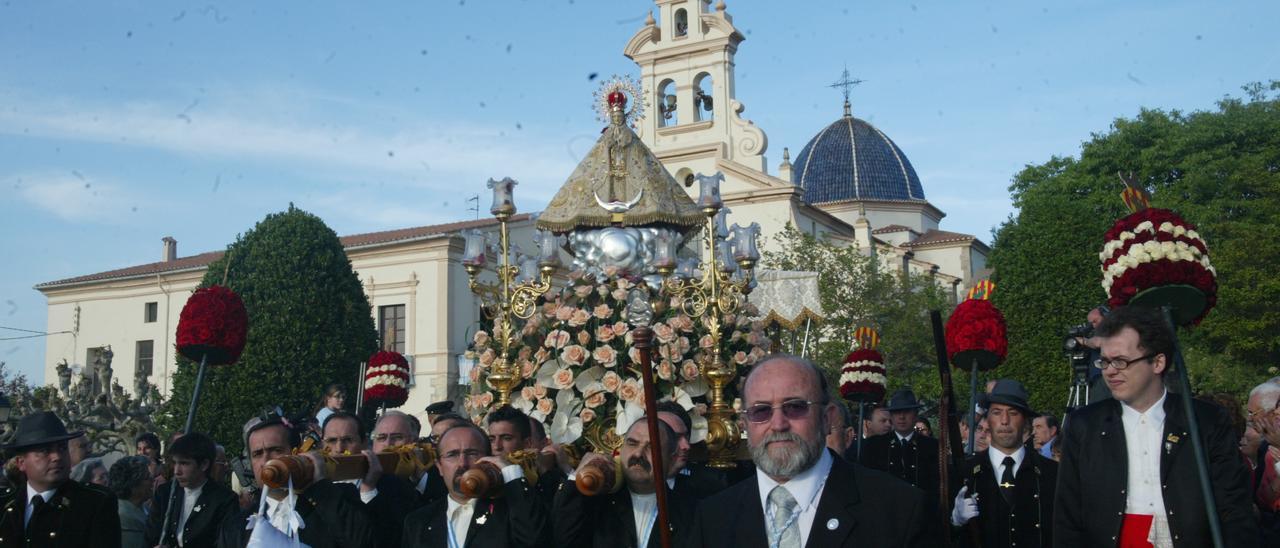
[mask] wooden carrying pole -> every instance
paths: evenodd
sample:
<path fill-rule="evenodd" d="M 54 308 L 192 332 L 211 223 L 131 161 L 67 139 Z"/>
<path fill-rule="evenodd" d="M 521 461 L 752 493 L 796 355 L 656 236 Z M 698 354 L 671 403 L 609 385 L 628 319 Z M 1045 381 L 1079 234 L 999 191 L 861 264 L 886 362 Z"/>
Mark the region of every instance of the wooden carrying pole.
<path fill-rule="evenodd" d="M 947 355 L 944 328 L 940 311 L 932 310 L 930 314 L 942 391 L 940 403 L 938 407 L 939 425 L 939 451 L 940 505 L 943 522 L 943 531 L 949 530 L 952 505 L 950 469 L 960 473 L 964 470 L 964 460 L 963 451 L 956 451 L 955 444 L 961 440 L 958 424 L 953 418 L 957 411 L 951 371 Z M 977 528 L 977 520 L 971 520 L 967 525 L 973 546 L 981 547 L 981 536 Z M 950 534 L 942 536 L 945 545 L 950 545 Z"/>
<path fill-rule="evenodd" d="M 651 362 L 652 330 L 647 326 L 639 326 L 632 331 L 633 343 L 639 352 L 641 365 L 640 370 L 643 381 L 645 412 L 649 436 L 650 455 L 657 509 L 656 525 L 658 529 L 662 548 L 671 548 L 670 528 L 668 524 L 666 472 L 661 452 L 656 403 L 656 390 Z M 643 543 L 648 539 L 637 539 Z"/>

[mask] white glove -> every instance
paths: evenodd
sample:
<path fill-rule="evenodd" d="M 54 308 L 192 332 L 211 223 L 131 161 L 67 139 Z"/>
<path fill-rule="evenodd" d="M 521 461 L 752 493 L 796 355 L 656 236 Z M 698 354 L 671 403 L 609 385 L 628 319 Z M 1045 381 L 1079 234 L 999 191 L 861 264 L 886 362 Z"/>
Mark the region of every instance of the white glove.
<path fill-rule="evenodd" d="M 954 508 L 951 517 L 951 523 L 956 526 L 962 526 L 979 515 L 978 503 L 976 494 L 972 497 L 966 497 L 968 488 L 966 485 L 958 493 L 954 501 Z"/>

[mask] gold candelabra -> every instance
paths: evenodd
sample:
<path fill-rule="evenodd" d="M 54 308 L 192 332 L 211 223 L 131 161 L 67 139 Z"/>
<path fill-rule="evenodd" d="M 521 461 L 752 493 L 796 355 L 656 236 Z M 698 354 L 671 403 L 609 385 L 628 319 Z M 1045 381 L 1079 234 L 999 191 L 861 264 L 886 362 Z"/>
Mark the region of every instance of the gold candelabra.
<path fill-rule="evenodd" d="M 478 281 L 478 276 L 485 268 L 488 249 L 487 240 L 483 232 L 474 229 L 466 234 L 466 242 L 462 262 L 469 276 L 469 288 L 480 299 L 482 308 L 493 318 L 494 323 L 492 337 L 500 349 L 487 376 L 487 383 L 498 392 L 496 407 L 510 405 L 510 393 L 521 381 L 520 371 L 510 358 L 512 345 L 516 342 L 516 320 L 528 320 L 537 309 L 537 299 L 552 288 L 552 276 L 560 264 L 555 235 L 540 231 L 538 236 L 539 252 L 536 276 L 527 271 L 528 279 L 521 281 L 521 267 L 513 262 L 508 223 L 516 211 L 513 199 L 513 187 L 518 183 L 508 177 L 499 181 L 490 179 L 487 184 L 493 191 L 493 203 L 489 212 L 499 221 L 498 263 L 494 268 L 497 279 L 496 283 Z"/>
<path fill-rule="evenodd" d="M 726 239 L 730 231 L 725 227 L 723 203 L 720 197 L 719 184 L 723 176 L 717 174 L 711 177 L 697 175 L 701 190 L 698 205 L 706 218 L 701 241 L 705 255 L 701 262 L 702 276 L 671 276 L 675 270 L 675 255 L 679 244 L 673 239 L 660 239 L 655 254 L 655 267 L 663 277 L 662 294 L 678 301 L 682 311 L 692 318 L 700 318 L 713 341 L 700 365 L 701 374 L 710 382 L 708 433 L 706 438 L 709 456 L 709 466 L 722 469 L 735 467 L 735 454 L 741 440 L 741 431 L 731 405 L 726 401 L 724 389 L 736 376 L 735 367 L 725 363 L 720 347 L 724 317 L 737 311 L 753 287 L 753 270 L 759 258 L 756 242 L 760 227 L 756 222 L 744 227 L 734 224 L 731 239 Z M 734 262 L 741 270 L 741 277 L 734 277 Z"/>

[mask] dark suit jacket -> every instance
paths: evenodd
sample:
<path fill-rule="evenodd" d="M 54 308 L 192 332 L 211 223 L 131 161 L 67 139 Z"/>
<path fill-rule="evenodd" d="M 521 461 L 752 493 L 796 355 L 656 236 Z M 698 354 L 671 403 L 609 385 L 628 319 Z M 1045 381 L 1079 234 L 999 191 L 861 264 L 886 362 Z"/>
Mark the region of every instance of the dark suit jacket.
<path fill-rule="evenodd" d="M 864 439 L 859 462 L 866 467 L 886 472 L 926 492 L 931 501 L 939 501 L 939 445 L 937 440 L 917 433 L 905 445 L 899 441 L 896 433 L 892 431 L 888 433 Z"/>
<path fill-rule="evenodd" d="M 728 485 L 724 473 L 700 463 L 689 463 L 686 467 L 678 472 L 675 477 L 675 490 L 679 490 L 686 495 L 691 493 L 695 500 L 702 500 L 723 491 Z"/>
<path fill-rule="evenodd" d="M 1062 547 L 1115 545 L 1126 504 L 1128 457 L 1120 402 L 1109 399 L 1079 409 L 1070 415 L 1058 442 L 1063 444 L 1055 502 L 1054 545 Z M 1251 507 L 1248 477 L 1227 412 L 1215 404 L 1193 400 L 1207 457 L 1211 484 L 1226 546 L 1249 547 L 1258 545 L 1258 525 Z M 1196 469 L 1196 461 L 1180 394 L 1169 393 L 1164 403 L 1165 417 L 1163 442 L 1159 452 L 1163 498 L 1175 546 L 1209 546 L 1212 542 Z"/>
<path fill-rule="evenodd" d="M 615 493 L 590 497 L 582 495 L 573 481 L 566 481 L 558 491 L 553 509 L 553 545 L 557 547 L 604 547 L 633 548 L 639 546 L 638 539 L 640 532 L 636 526 L 630 492 L 624 488 Z M 667 491 L 668 523 L 673 546 L 688 546 L 697 502 L 696 496 L 689 490 L 681 492 L 678 487 Z M 649 535 L 647 547 L 660 547 L 660 532 L 655 524 Z"/>
<path fill-rule="evenodd" d="M 81 484 L 73 480 L 69 480 L 57 489 L 47 504 L 33 514 L 25 530 L 23 522 L 28 502 L 25 484 L 15 486 L 3 504 L 4 509 L 0 519 L 0 547 L 22 546 L 41 547 L 77 547 L 90 546 L 108 548 L 120 548 L 121 536 L 117 501 L 113 495 L 96 486 Z"/>
<path fill-rule="evenodd" d="M 923 492 L 884 473 L 846 462 L 832 452 L 833 464 L 819 502 L 806 546 L 814 548 L 865 546 L 884 548 L 938 545 L 936 505 L 929 505 Z M 705 500 L 698 506 L 692 539 L 693 545 L 704 547 L 766 548 L 768 544 L 765 515 L 756 478 L 752 476 Z"/>
<path fill-rule="evenodd" d="M 463 548 L 540 547 L 549 546 L 550 534 L 548 510 L 539 500 L 535 489 L 523 478 L 505 483 L 503 496 L 495 499 L 478 499 L 466 536 L 462 541 Z M 417 547 L 448 547 L 448 528 L 447 519 L 448 497 L 441 497 L 411 513 L 406 517 L 401 545 L 406 548 Z"/>
<path fill-rule="evenodd" d="M 1057 479 L 1057 463 L 1040 455 L 1034 450 L 1024 451 L 1024 460 L 1015 475 L 1012 505 L 1006 503 L 999 490 L 999 478 L 986 451 L 973 456 L 966 461 L 965 480 L 971 485 L 970 494 L 978 494 L 979 515 L 977 519 L 983 548 L 1009 547 L 1014 546 L 1032 548 L 1052 546 L 1053 501 Z M 957 532 L 959 538 L 966 541 L 970 539 L 968 532 Z"/>
<path fill-rule="evenodd" d="M 342 487 L 327 480 L 323 480 L 310 486 L 298 495 L 296 510 L 305 523 L 299 535 L 301 541 L 313 548 L 371 548 L 377 545 L 373 522 L 366 509 L 350 485 Z M 218 548 L 242 548 L 248 542 L 251 532 L 246 527 L 249 517 L 257 510 L 256 505 L 253 509 L 231 513 L 221 525 Z"/>
<path fill-rule="evenodd" d="M 220 527 L 228 515 L 235 513 L 239 510 L 238 497 L 222 484 L 209 480 L 205 484 L 184 526 L 184 548 L 213 548 L 216 544 Z M 176 530 L 176 526 L 180 519 L 179 507 L 175 507 L 170 519 L 167 537 L 162 542 L 160 538 L 163 521 L 170 501 L 170 489 L 178 483 L 170 481 L 157 490 L 157 503 L 150 512 L 146 537 L 150 546 L 161 544 L 178 547 Z M 178 503 L 182 505 L 184 493 L 178 492 Z"/>
<path fill-rule="evenodd" d="M 419 493 L 405 479 L 389 474 L 381 476 L 377 484 L 378 495 L 366 505 L 374 522 L 378 545 L 385 548 L 398 547 L 402 538 L 404 521 L 408 514 L 420 507 Z"/>
<path fill-rule="evenodd" d="M 435 500 L 440 499 L 448 495 L 447 487 L 444 483 L 443 479 L 437 467 L 434 465 L 427 470 L 427 482 L 424 491 L 420 494 L 418 506 L 421 507 Z"/>

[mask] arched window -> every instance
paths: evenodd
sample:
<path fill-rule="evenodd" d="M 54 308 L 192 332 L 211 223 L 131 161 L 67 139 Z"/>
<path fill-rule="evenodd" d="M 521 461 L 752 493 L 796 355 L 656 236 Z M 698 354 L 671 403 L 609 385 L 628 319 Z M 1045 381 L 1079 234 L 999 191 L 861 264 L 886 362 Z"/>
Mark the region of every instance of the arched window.
<path fill-rule="evenodd" d="M 659 115 L 658 118 L 658 127 L 663 127 L 674 126 L 678 124 L 676 108 L 677 104 L 676 87 L 674 81 L 669 79 L 661 82 L 659 86 L 655 101 Z"/>
<path fill-rule="evenodd" d="M 674 30 L 674 37 L 678 38 L 685 37 L 688 31 L 688 18 L 687 11 L 682 8 L 675 11 Z"/>
<path fill-rule="evenodd" d="M 693 97 L 694 117 L 696 121 L 713 120 L 713 94 L 714 90 L 712 77 L 707 73 L 701 73 L 694 79 Z"/>

